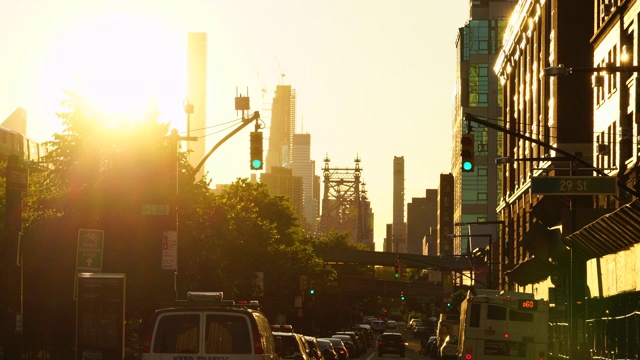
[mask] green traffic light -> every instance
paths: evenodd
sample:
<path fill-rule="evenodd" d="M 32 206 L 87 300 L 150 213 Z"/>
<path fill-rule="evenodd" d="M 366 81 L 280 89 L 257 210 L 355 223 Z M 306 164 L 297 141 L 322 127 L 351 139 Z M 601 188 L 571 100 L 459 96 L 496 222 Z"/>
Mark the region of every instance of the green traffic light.
<path fill-rule="evenodd" d="M 309 294 L 313 294 L 311 295 L 315 294 L 315 290 L 313 289 L 312 288 L 309 292 L 311 293 Z"/>
<path fill-rule="evenodd" d="M 463 170 L 468 171 L 472 170 L 473 166 L 472 162 L 466 161 L 462 163 Z"/>
<path fill-rule="evenodd" d="M 397 273 L 395 273 L 395 278 L 398 278 L 399 276 L 399 274 Z"/>
<path fill-rule="evenodd" d="M 262 161 L 259 159 L 253 159 L 251 163 L 253 169 L 261 169 L 262 165 Z"/>

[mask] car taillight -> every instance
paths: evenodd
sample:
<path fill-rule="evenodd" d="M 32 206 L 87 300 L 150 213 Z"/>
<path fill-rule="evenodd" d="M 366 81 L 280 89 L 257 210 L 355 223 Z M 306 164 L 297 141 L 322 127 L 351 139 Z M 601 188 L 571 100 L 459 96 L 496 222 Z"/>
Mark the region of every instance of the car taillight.
<path fill-rule="evenodd" d="M 343 349 L 341 349 L 339 350 L 340 354 L 345 354 L 345 350 Z"/>
<path fill-rule="evenodd" d="M 259 331 L 255 331 L 254 333 L 253 331 L 254 349 L 254 351 L 256 355 L 259 355 L 264 354 L 264 350 L 262 346 L 261 335 Z"/>
<path fill-rule="evenodd" d="M 150 353 L 150 350 L 152 338 L 152 331 L 150 330 L 145 332 L 143 342 L 143 347 L 142 352 L 145 353 Z"/>

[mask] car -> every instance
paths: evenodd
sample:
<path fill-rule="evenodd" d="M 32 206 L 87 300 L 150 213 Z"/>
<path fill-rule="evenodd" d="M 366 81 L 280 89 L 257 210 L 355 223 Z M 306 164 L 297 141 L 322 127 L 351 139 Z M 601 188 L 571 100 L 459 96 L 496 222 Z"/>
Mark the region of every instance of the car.
<path fill-rule="evenodd" d="M 315 360 L 325 360 L 325 358 L 320 347 L 316 338 L 312 336 L 304 336 L 304 338 Z"/>
<path fill-rule="evenodd" d="M 379 358 L 380 357 L 386 354 L 397 354 L 401 357 L 405 357 L 405 351 L 408 344 L 401 333 L 394 333 L 384 332 L 380 337 L 378 341 L 377 348 Z"/>
<path fill-rule="evenodd" d="M 457 354 L 458 336 L 456 335 L 448 335 L 445 339 L 440 349 L 440 359 L 457 359 Z"/>
<path fill-rule="evenodd" d="M 417 325 L 422 325 L 422 320 L 418 318 L 414 318 L 410 320 L 408 325 L 408 329 L 412 329 Z"/>
<path fill-rule="evenodd" d="M 398 329 L 398 325 L 396 321 L 394 320 L 388 320 L 386 323 L 386 329 Z"/>
<path fill-rule="evenodd" d="M 349 360 L 350 356 L 348 349 L 348 348 L 341 339 L 337 338 L 320 338 L 320 340 L 325 340 L 330 341 L 333 346 L 335 351 L 338 356 L 338 360 Z"/>
<path fill-rule="evenodd" d="M 383 320 L 378 320 L 380 319 L 376 320 L 373 320 L 370 322 L 371 326 L 373 332 L 380 333 L 384 332 L 386 329 L 386 322 Z"/>
<path fill-rule="evenodd" d="M 427 331 L 426 327 L 421 325 L 417 325 L 413 327 L 412 333 L 414 338 L 422 338 L 425 334 Z"/>
<path fill-rule="evenodd" d="M 346 334 L 335 334 L 330 337 L 341 339 L 348 351 L 349 357 L 350 358 L 354 358 L 359 356 L 357 346 L 353 341 L 351 336 Z"/>
<path fill-rule="evenodd" d="M 293 333 L 295 331 L 294 330 L 292 325 L 284 324 L 271 324 L 270 327 L 273 333 L 274 332 L 289 332 Z"/>
<path fill-rule="evenodd" d="M 316 340 L 318 344 L 320 350 L 325 360 L 339 360 L 338 355 L 335 348 L 330 340 L 321 338 L 317 338 Z"/>
<path fill-rule="evenodd" d="M 435 357 L 435 351 L 434 351 L 432 356 L 432 349 L 436 349 L 436 345 L 437 337 L 435 336 L 430 336 L 421 348 L 421 354 L 424 355 L 428 355 L 431 357 Z"/>
<path fill-rule="evenodd" d="M 267 319 L 260 311 L 240 306 L 235 306 L 233 300 L 223 300 L 223 292 L 189 292 L 186 299 L 158 309 L 143 322 L 144 332 L 142 354 L 142 360 L 193 358 L 222 358 L 230 360 L 279 360 L 273 335 Z"/>
<path fill-rule="evenodd" d="M 334 334 L 345 334 L 351 336 L 352 340 L 356 345 L 357 349 L 357 354 L 354 356 L 358 356 L 363 353 L 366 352 L 367 346 L 366 341 L 363 336 L 359 332 L 353 331 L 339 331 Z"/>
<path fill-rule="evenodd" d="M 396 321 L 397 325 L 397 327 L 399 330 L 403 330 L 406 329 L 406 322 L 404 321 Z"/>
<path fill-rule="evenodd" d="M 303 336 L 297 333 L 285 332 L 274 332 L 273 334 L 275 341 L 277 354 L 283 359 L 308 360 L 314 360 L 313 356 Z"/>

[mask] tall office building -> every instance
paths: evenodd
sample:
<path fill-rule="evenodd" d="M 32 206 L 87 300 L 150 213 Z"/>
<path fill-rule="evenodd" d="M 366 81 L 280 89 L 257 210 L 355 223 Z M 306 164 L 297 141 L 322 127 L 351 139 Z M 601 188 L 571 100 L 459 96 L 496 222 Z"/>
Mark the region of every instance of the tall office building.
<path fill-rule="evenodd" d="M 317 214 L 316 210 L 317 208 L 316 199 L 314 199 L 314 170 L 313 166 L 314 162 L 310 158 L 311 134 L 293 134 L 292 141 L 292 154 L 291 169 L 294 176 L 302 178 L 303 186 L 303 219 L 311 229 L 315 229 Z"/>
<path fill-rule="evenodd" d="M 501 178 L 498 172 L 502 170 L 495 165 L 495 160 L 502 151 L 502 134 L 493 129 L 474 124 L 470 127 L 464 120 L 464 114 L 469 113 L 480 116 L 496 123 L 501 122 L 502 110 L 502 87 L 492 68 L 501 50 L 502 38 L 510 16 L 517 0 L 482 0 L 470 2 L 470 18 L 465 26 L 460 28 L 456 44 L 459 63 L 453 127 L 454 144 L 452 164 L 452 171 L 455 181 L 455 197 L 454 216 L 455 222 L 495 221 L 499 187 Z M 462 134 L 474 134 L 475 165 L 472 172 L 462 171 L 461 158 L 461 142 Z M 468 227 L 458 227 L 454 230 L 463 236 L 454 238 L 453 254 L 467 254 Z"/>
<path fill-rule="evenodd" d="M 435 232 L 437 228 L 437 203 L 438 189 L 426 189 L 425 197 L 419 198 L 412 198 L 411 202 L 407 204 L 407 252 L 411 254 L 431 255 L 435 255 L 435 241 L 432 241 L 431 234 Z M 429 241 L 431 241 L 431 246 L 429 246 Z"/>
<path fill-rule="evenodd" d="M 392 226 L 393 252 L 407 252 L 406 231 L 406 225 L 404 219 L 404 157 L 395 156 L 393 163 L 393 214 L 392 212 L 393 221 Z"/>
<path fill-rule="evenodd" d="M 271 123 L 269 135 L 269 144 L 266 159 L 266 173 L 270 172 L 273 166 L 284 167 L 289 167 L 291 161 L 293 149 L 292 148 L 293 135 L 295 130 L 296 104 L 296 97 L 295 90 L 291 88 L 291 85 L 277 85 L 273 101 Z"/>
<path fill-rule="evenodd" d="M 198 141 L 189 141 L 185 142 L 191 152 L 189 154 L 189 163 L 195 167 L 203 158 L 206 152 L 206 145 L 205 136 L 207 104 L 206 105 L 207 90 L 206 86 L 207 78 L 207 33 L 188 33 L 188 57 L 187 80 L 187 99 L 189 104 L 193 105 L 193 113 L 188 114 L 187 136 L 198 137 Z"/>

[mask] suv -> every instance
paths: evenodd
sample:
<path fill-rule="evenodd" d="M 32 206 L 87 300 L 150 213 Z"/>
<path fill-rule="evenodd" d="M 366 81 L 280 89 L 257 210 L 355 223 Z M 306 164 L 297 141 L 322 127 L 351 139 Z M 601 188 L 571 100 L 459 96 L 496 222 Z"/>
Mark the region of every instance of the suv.
<path fill-rule="evenodd" d="M 146 322 L 145 327 L 142 360 L 154 360 L 188 358 L 224 358 L 230 360 L 278 360 L 273 336 L 266 317 L 259 311 L 236 305 L 231 300 L 222 300 L 223 293 L 188 292 L 188 301 L 178 301 L 172 306 L 156 310 Z"/>
<path fill-rule="evenodd" d="M 441 359 L 456 359 L 457 355 L 458 336 L 454 335 L 448 335 L 440 349 L 440 354 L 439 354 Z"/>
<path fill-rule="evenodd" d="M 407 345 L 402 334 L 400 333 L 383 333 L 380 337 L 378 344 L 378 356 L 380 357 L 384 354 L 397 354 L 401 357 L 405 357 L 405 349 Z"/>

